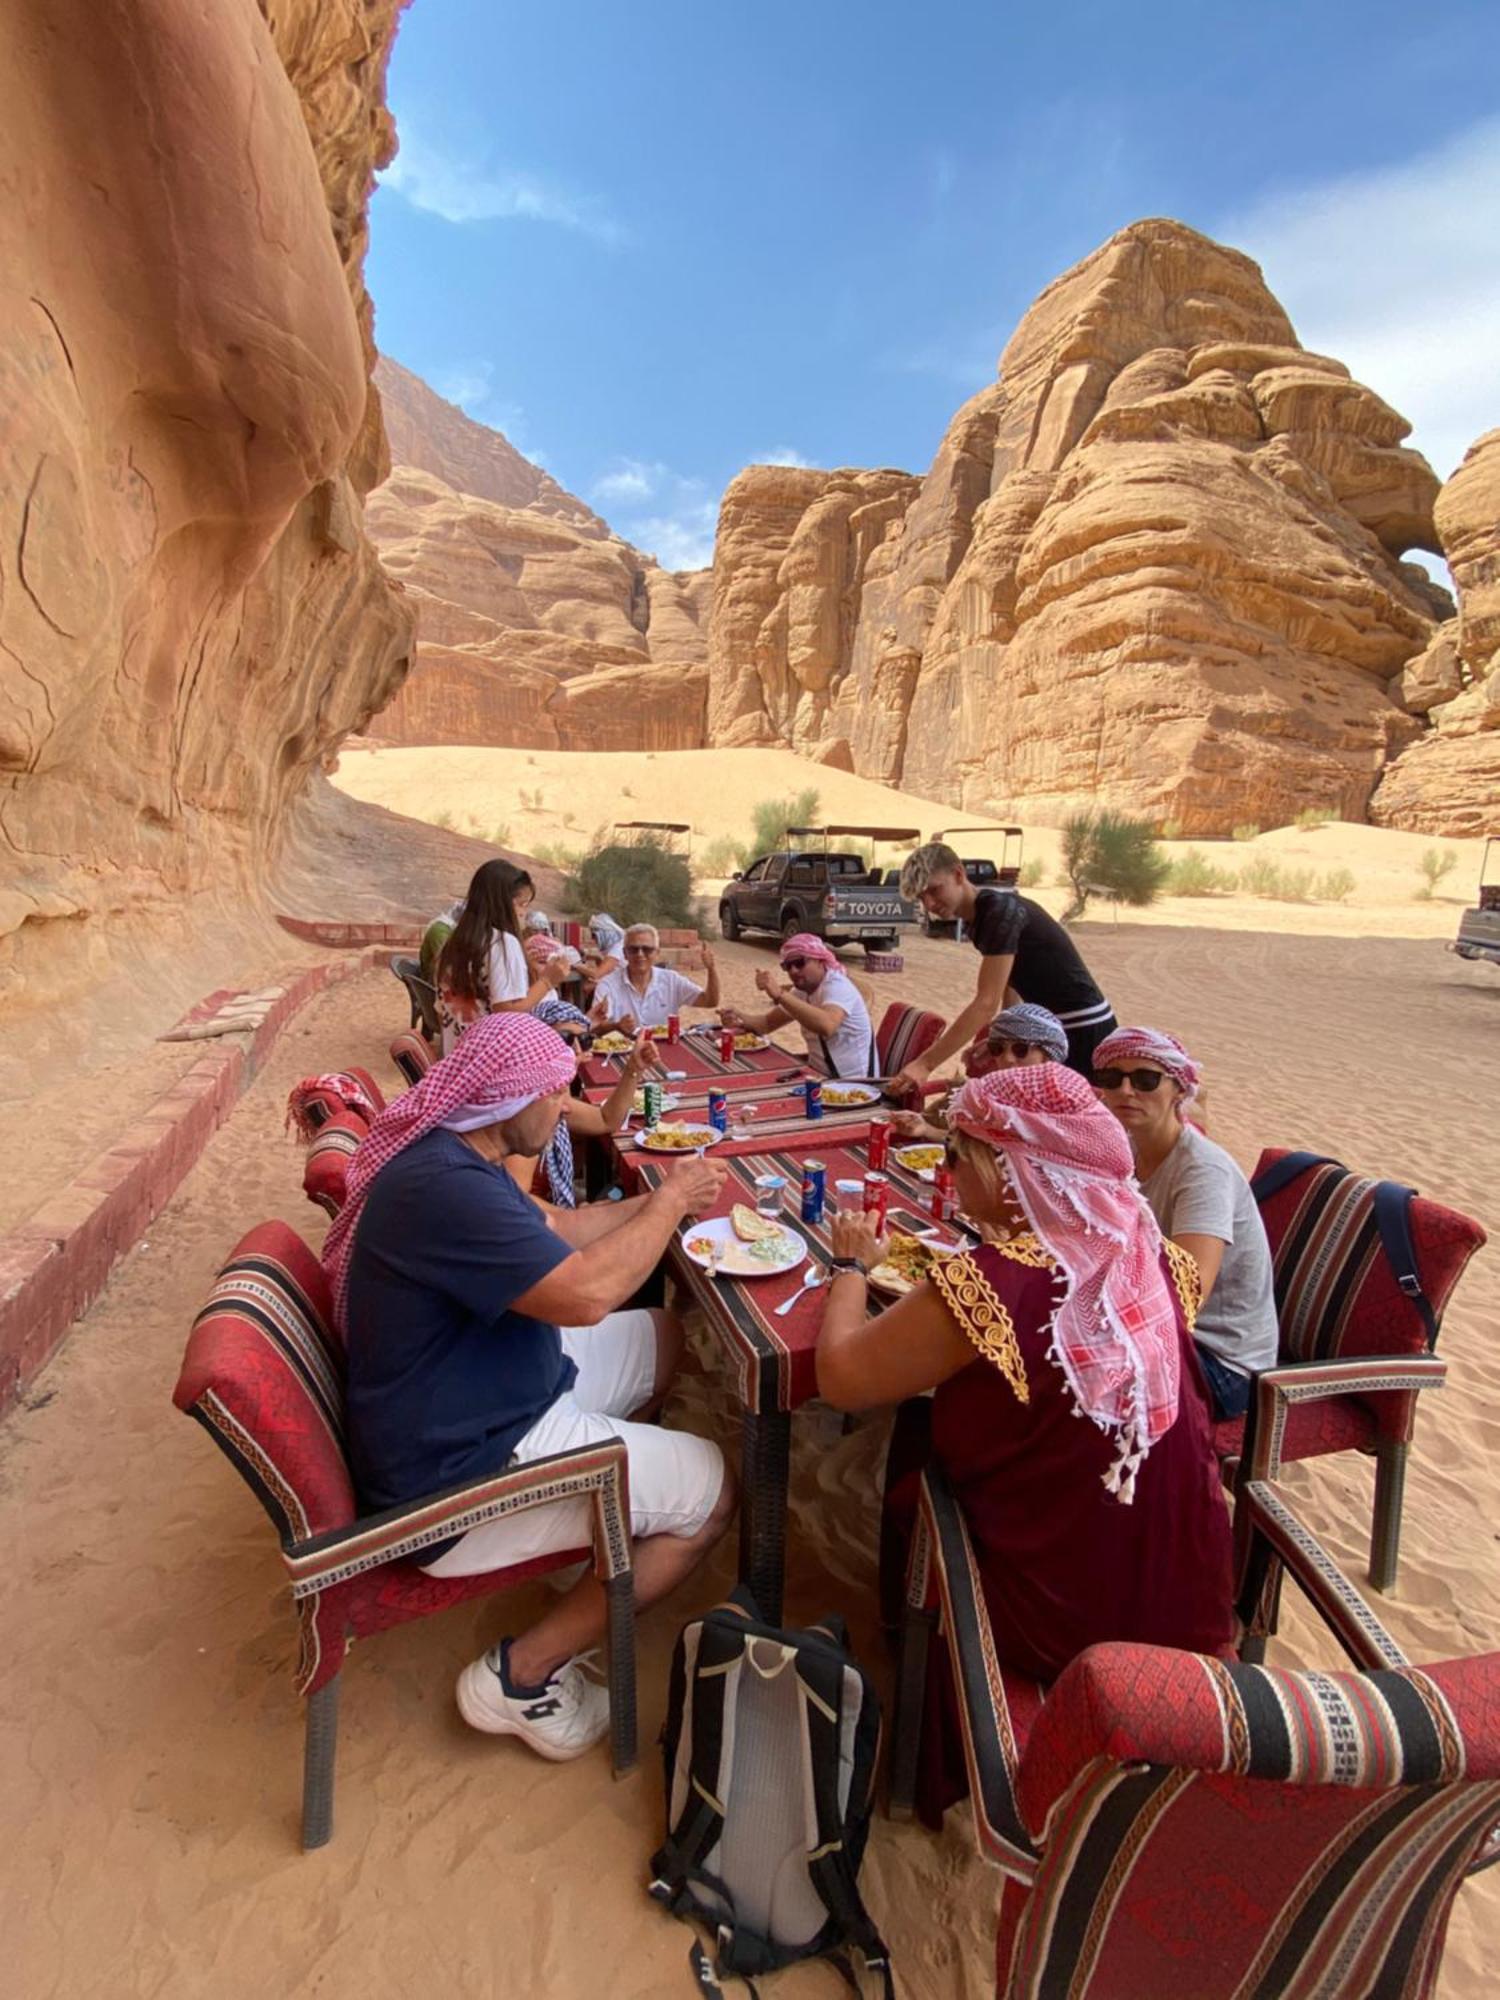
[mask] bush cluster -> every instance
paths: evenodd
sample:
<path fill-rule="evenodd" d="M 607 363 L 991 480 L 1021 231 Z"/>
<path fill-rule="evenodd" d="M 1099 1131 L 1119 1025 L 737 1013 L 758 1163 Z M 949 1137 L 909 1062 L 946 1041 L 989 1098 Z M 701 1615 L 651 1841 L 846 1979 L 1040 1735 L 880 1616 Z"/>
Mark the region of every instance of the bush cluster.
<path fill-rule="evenodd" d="M 564 886 L 563 907 L 571 914 L 586 915 L 602 910 L 614 914 L 622 923 L 649 922 L 664 927 L 698 929 L 688 859 L 647 837 L 630 844 L 612 841 L 597 844 L 577 861 Z"/>

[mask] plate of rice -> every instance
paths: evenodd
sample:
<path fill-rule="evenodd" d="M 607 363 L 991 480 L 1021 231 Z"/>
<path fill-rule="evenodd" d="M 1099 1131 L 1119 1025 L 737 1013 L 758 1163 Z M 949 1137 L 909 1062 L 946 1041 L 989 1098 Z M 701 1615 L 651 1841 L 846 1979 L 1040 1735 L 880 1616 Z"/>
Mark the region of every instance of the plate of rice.
<path fill-rule="evenodd" d="M 880 1088 L 872 1085 L 829 1081 L 823 1084 L 822 1101 L 825 1107 L 839 1108 L 860 1107 L 878 1103 L 882 1095 Z"/>
<path fill-rule="evenodd" d="M 950 1243 L 936 1243 L 897 1231 L 889 1236 L 886 1259 L 869 1272 L 869 1283 L 876 1288 L 895 1295 L 905 1294 L 924 1282 L 935 1264 L 956 1253 L 958 1246 Z"/>
<path fill-rule="evenodd" d="M 938 1167 L 942 1165 L 945 1155 L 945 1147 L 940 1143 L 925 1143 L 892 1148 L 892 1158 L 907 1171 L 928 1182 L 933 1182 Z"/>
<path fill-rule="evenodd" d="M 705 1151 L 725 1136 L 711 1125 L 662 1122 L 640 1133 L 636 1140 L 637 1146 L 650 1152 L 685 1154 Z"/>

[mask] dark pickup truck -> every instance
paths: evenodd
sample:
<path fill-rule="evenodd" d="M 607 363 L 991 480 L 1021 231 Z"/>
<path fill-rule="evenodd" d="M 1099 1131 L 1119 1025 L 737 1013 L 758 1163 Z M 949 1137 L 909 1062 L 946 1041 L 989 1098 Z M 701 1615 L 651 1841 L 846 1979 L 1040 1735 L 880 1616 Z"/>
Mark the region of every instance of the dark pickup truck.
<path fill-rule="evenodd" d="M 962 859 L 962 866 L 967 879 L 976 889 L 988 887 L 1015 887 L 1020 871 L 1022 829 L 1010 826 L 956 829 L 939 834 L 935 837 L 951 845 L 955 839 L 979 833 L 1001 833 L 1004 837 L 1001 865 L 987 858 Z M 924 908 L 919 915 L 922 933 L 929 937 L 956 937 L 960 932 L 956 920 L 935 918 Z"/>
<path fill-rule="evenodd" d="M 786 852 L 757 858 L 725 884 L 720 896 L 719 919 L 723 938 L 733 941 L 744 931 L 771 931 L 785 938 L 804 931 L 833 943 L 858 942 L 871 949 L 890 949 L 902 930 L 910 930 L 916 923 L 915 907 L 902 899 L 898 889 L 886 886 L 882 870 L 868 868 L 860 855 L 810 849 L 791 844 L 816 833 L 849 837 L 858 834 L 893 840 L 907 837 L 904 830 L 832 828 L 824 830 L 793 829 Z"/>
<path fill-rule="evenodd" d="M 1500 966 L 1500 864 L 1492 864 L 1492 858 L 1500 842 L 1500 835 L 1487 840 L 1482 861 L 1480 886 L 1475 907 L 1462 913 L 1457 940 L 1450 948 L 1464 959 L 1485 961 Z"/>

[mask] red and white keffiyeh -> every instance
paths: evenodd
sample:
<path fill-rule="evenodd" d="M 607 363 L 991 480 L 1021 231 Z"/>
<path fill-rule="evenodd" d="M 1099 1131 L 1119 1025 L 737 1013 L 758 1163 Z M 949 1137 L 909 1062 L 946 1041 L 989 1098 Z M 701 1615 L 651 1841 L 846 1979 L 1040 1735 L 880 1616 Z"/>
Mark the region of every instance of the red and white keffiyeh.
<path fill-rule="evenodd" d="M 1115 1029 L 1092 1049 L 1091 1060 L 1094 1069 L 1119 1067 L 1133 1060 L 1144 1060 L 1159 1068 L 1182 1088 L 1184 1105 L 1197 1096 L 1201 1080 L 1201 1069 L 1178 1039 L 1167 1032 L 1145 1027 L 1127 1026 Z"/>
<path fill-rule="evenodd" d="M 802 957 L 815 960 L 834 968 L 839 967 L 839 959 L 823 939 L 808 933 L 798 933 L 784 940 L 780 948 L 780 959 L 783 964 L 790 958 Z"/>
<path fill-rule="evenodd" d="M 381 1169 L 409 1146 L 436 1128 L 470 1129 L 514 1115 L 522 1106 L 568 1085 L 576 1072 L 576 1059 L 560 1035 L 527 1013 L 488 1014 L 468 1029 L 452 1053 L 438 1061 L 417 1084 L 380 1113 L 348 1163 L 345 1204 L 329 1230 L 321 1257 L 332 1286 L 335 1322 L 346 1333 L 349 1271 L 357 1226 L 371 1184 Z"/>
<path fill-rule="evenodd" d="M 376 1119 L 378 1107 L 359 1078 L 349 1072 L 335 1072 L 305 1078 L 293 1087 L 289 1095 L 285 1123 L 287 1130 L 294 1129 L 304 1141 L 311 1141 L 319 1127 L 310 1116 L 310 1105 L 332 1097 L 340 1103 L 345 1111 L 354 1111 L 369 1121 Z"/>
<path fill-rule="evenodd" d="M 1002 1153 L 1007 1175 L 1031 1227 L 1064 1274 L 1064 1295 L 1054 1315 L 1051 1353 L 1066 1377 L 1080 1411 L 1117 1438 L 1118 1450 L 1104 1483 L 1126 1505 L 1133 1499 L 1135 1473 L 1151 1448 L 1176 1421 L 1179 1386 L 1178 1334 L 1175 1304 L 1161 1266 L 1162 1234 L 1134 1179 L 1134 1163 L 1126 1136 L 1085 1078 L 1057 1063 L 996 1071 L 963 1084 L 949 1105 L 948 1122 Z"/>

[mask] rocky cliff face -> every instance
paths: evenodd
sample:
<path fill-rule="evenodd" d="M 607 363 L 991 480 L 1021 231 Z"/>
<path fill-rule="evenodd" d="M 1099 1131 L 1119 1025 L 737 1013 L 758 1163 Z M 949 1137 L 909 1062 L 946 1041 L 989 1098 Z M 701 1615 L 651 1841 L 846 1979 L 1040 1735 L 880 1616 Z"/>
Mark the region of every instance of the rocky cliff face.
<path fill-rule="evenodd" d="M 1376 823 L 1442 835 L 1485 834 L 1500 830 L 1500 429 L 1482 435 L 1442 490 L 1436 508 L 1436 523 L 1459 596 L 1459 617 L 1443 624 L 1425 652 L 1407 668 L 1397 693 L 1407 707 L 1426 716 L 1426 731 L 1384 773 L 1370 809 Z"/>
<path fill-rule="evenodd" d="M 571 749 L 697 748 L 704 740 L 709 572 L 669 574 L 620 538 L 579 500 L 515 450 L 501 434 L 469 418 L 408 371 L 382 358 L 375 375 L 387 407 L 394 470 L 368 502 L 368 523 L 389 573 L 401 580 L 418 619 L 417 665 L 395 699 L 371 724 L 371 734 L 383 741 L 417 744 L 492 744 Z"/>
<path fill-rule="evenodd" d="M 754 468 L 729 488 L 720 522 L 710 656 L 710 741 L 787 742 L 939 800 L 1047 819 L 1090 797 L 1203 832 L 1288 819 L 1309 802 L 1360 819 L 1382 766 L 1422 728 L 1388 690 L 1449 606 L 1404 551 L 1439 548 L 1431 514 L 1439 484 L 1424 460 L 1401 444 L 1410 426 L 1335 360 L 1306 353 L 1252 261 L 1171 221 L 1131 225 L 1042 293 L 1004 351 L 997 381 L 963 406 L 921 484 L 888 474 L 787 475 Z M 880 510 L 858 534 L 856 495 Z"/>
<path fill-rule="evenodd" d="M 291 808 L 336 744 L 389 698 L 407 668 L 411 620 L 362 531 L 363 493 L 385 467 L 362 266 L 371 172 L 394 151 L 383 95 L 384 63 L 402 0 L 228 0 L 207 9 L 184 0 L 16 0 L 0 17 L 5 202 L 0 218 L 4 265 L 19 281 L 0 300 L 0 818 L 7 862 L 0 891 L 0 955 L 9 974 L 97 967 L 115 919 L 183 909 L 184 897 L 226 890 L 257 907 Z"/>

